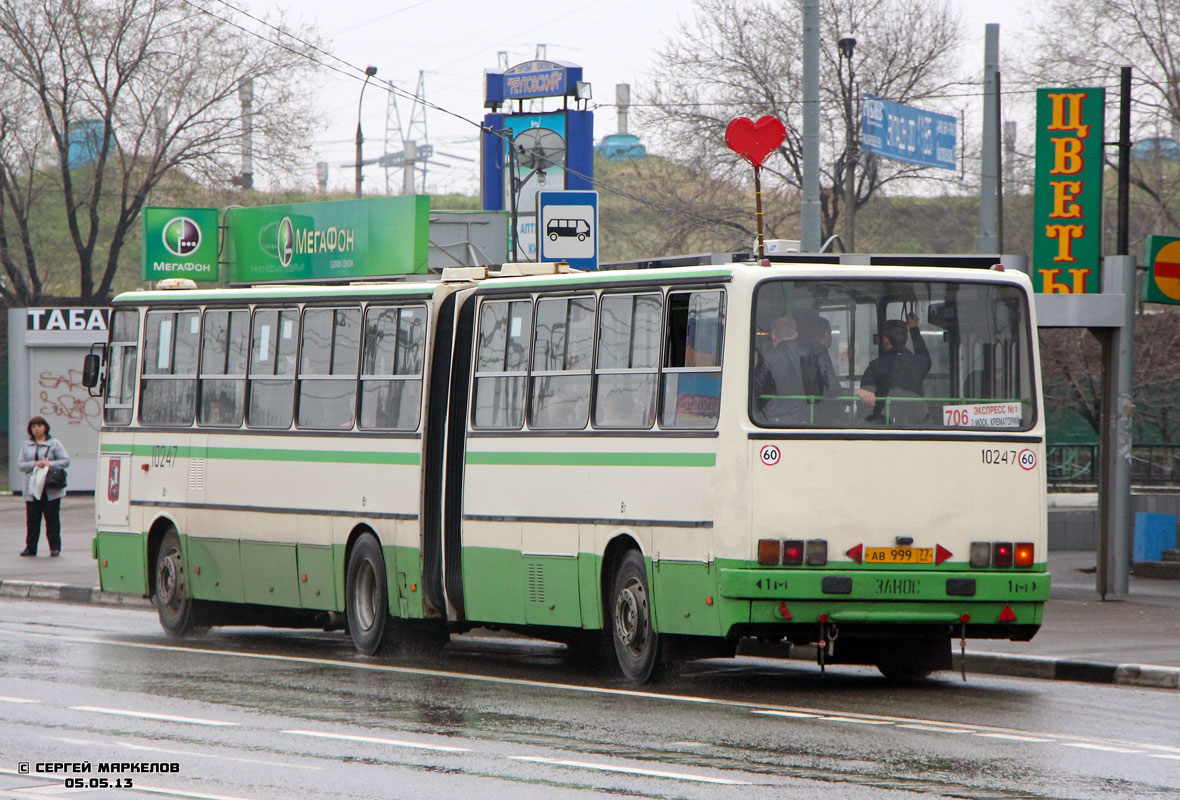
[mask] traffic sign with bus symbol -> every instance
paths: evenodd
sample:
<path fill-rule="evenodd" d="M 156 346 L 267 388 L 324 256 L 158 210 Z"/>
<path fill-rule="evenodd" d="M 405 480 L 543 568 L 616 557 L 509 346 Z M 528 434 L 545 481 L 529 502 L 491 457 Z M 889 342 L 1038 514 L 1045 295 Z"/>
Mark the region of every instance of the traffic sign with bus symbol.
<path fill-rule="evenodd" d="M 543 191 L 537 193 L 537 224 L 539 260 L 543 262 L 565 261 L 573 268 L 583 270 L 598 269 L 598 234 L 597 191 Z"/>

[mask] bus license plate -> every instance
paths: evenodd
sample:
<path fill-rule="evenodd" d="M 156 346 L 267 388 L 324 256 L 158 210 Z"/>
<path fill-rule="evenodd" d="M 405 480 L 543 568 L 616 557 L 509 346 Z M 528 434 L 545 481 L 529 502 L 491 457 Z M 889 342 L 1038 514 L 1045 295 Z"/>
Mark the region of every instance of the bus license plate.
<path fill-rule="evenodd" d="M 865 548 L 865 563 L 876 564 L 928 564 L 933 563 L 934 548 L 894 547 L 892 548 Z"/>

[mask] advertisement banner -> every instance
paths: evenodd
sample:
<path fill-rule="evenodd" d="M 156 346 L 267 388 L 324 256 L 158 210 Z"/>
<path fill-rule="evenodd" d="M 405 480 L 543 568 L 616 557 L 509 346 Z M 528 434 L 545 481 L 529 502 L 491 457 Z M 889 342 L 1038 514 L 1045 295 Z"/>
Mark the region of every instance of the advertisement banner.
<path fill-rule="evenodd" d="M 239 208 L 227 211 L 229 281 L 237 283 L 339 280 L 426 273 L 428 260 L 429 195 L 419 195 Z"/>
<path fill-rule="evenodd" d="M 142 276 L 145 281 L 156 281 L 168 278 L 187 278 L 197 281 L 218 281 L 219 228 L 218 210 L 214 208 L 172 208 L 146 207 L 143 212 L 143 251 Z"/>
<path fill-rule="evenodd" d="M 1032 277 L 1035 291 L 1049 293 L 1096 293 L 1101 291 L 1099 270 L 1102 248 L 1102 194 L 1105 90 L 1101 88 L 1037 89 L 1034 237 Z"/>

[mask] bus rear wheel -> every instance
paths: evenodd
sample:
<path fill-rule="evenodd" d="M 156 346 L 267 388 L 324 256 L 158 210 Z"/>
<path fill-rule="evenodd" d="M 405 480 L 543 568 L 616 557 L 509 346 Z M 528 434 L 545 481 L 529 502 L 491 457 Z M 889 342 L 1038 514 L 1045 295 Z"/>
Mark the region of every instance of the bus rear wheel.
<path fill-rule="evenodd" d="M 375 536 L 366 533 L 356 540 L 349 557 L 346 574 L 346 612 L 349 632 L 356 650 L 365 655 L 372 655 L 392 645 L 395 623 L 388 610 L 388 590 L 384 560 L 380 546 Z"/>
<path fill-rule="evenodd" d="M 194 620 L 196 603 L 189 595 L 183 553 L 176 529 L 168 529 L 161 542 L 154 566 L 155 583 L 154 599 L 161 625 L 169 636 L 181 638 L 200 631 Z"/>
<path fill-rule="evenodd" d="M 644 560 L 639 551 L 631 549 L 623 555 L 615 571 L 608 614 L 616 661 L 624 677 L 636 684 L 643 684 L 651 678 L 659 660 L 661 643 L 658 634 L 653 630 L 649 587 Z"/>

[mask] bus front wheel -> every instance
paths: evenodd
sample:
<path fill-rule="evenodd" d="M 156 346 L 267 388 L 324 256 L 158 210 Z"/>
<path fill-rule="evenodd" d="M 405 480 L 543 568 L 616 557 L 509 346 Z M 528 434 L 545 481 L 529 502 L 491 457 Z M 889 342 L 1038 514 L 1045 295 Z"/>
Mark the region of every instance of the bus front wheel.
<path fill-rule="evenodd" d="M 176 529 L 169 529 L 162 539 L 155 562 L 155 574 L 154 599 L 161 625 L 169 636 L 180 638 L 197 632 L 198 628 L 194 621 L 195 603 L 189 595 L 182 548 Z"/>
<path fill-rule="evenodd" d="M 392 644 L 395 623 L 388 611 L 388 591 L 384 561 L 379 543 L 372 534 L 364 534 L 355 543 L 349 557 L 346 575 L 346 611 L 349 633 L 357 651 L 366 655 L 372 655 Z"/>
<path fill-rule="evenodd" d="M 645 683 L 651 678 L 659 657 L 660 646 L 659 635 L 653 630 L 649 588 L 644 559 L 639 551 L 633 549 L 626 552 L 619 562 L 614 575 L 610 606 L 608 610 L 616 661 L 624 677 L 636 684 Z"/>

